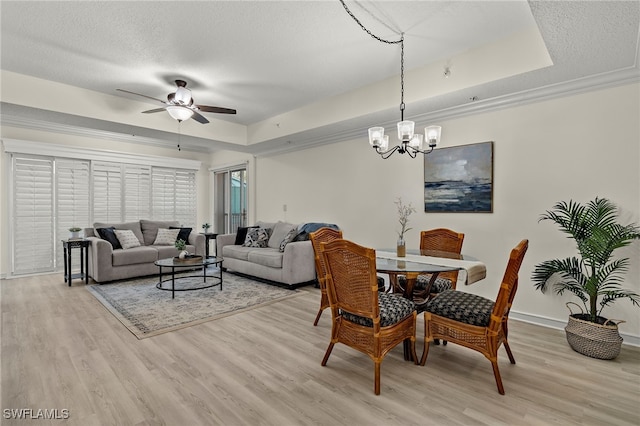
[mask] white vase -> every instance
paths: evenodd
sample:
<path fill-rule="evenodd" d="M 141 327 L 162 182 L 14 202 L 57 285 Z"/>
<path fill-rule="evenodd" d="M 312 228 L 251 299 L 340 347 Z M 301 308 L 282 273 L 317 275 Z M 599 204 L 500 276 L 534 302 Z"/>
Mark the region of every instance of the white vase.
<path fill-rule="evenodd" d="M 181 259 L 185 259 L 189 254 L 189 252 L 185 250 L 184 250 L 179 253 L 179 258 Z"/>

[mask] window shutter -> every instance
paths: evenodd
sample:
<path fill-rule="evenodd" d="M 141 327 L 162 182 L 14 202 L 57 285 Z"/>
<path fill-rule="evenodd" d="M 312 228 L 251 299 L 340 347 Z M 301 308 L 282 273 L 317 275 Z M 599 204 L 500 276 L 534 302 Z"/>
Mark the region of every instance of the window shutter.
<path fill-rule="evenodd" d="M 14 158 L 13 189 L 14 206 L 12 234 L 13 238 L 13 274 L 17 275 L 21 274 L 39 272 L 48 272 L 54 270 L 54 237 L 53 186 L 53 159 L 25 158 Z"/>
<path fill-rule="evenodd" d="M 197 210 L 196 199 L 196 191 L 195 172 L 188 170 L 176 170 L 175 177 L 175 220 L 178 220 L 182 225 L 195 227 L 196 223 L 196 214 Z"/>
<path fill-rule="evenodd" d="M 93 190 L 93 214 L 94 222 L 122 222 L 123 215 L 122 208 L 122 165 L 117 163 L 101 162 L 93 162 L 92 166 Z"/>
<path fill-rule="evenodd" d="M 74 227 L 78 227 L 83 228 L 91 226 L 90 221 L 90 195 L 89 191 L 90 171 L 90 163 L 87 161 L 68 159 L 55 159 L 56 187 L 56 204 L 57 230 L 59 239 L 67 239 L 69 234 L 69 228 Z M 63 266 L 63 250 L 59 249 L 57 256 L 57 269 L 60 270 Z M 72 256 L 73 263 L 72 267 L 79 263 L 79 256 Z"/>
<path fill-rule="evenodd" d="M 175 171 L 170 169 L 156 168 L 152 168 L 152 220 L 174 220 L 174 204 L 175 182 Z"/>
<path fill-rule="evenodd" d="M 151 218 L 151 166 L 140 166 L 129 164 L 124 164 L 124 186 L 125 184 L 124 195 L 125 200 L 124 207 L 124 217 L 126 222 L 135 221 L 142 219 Z"/>

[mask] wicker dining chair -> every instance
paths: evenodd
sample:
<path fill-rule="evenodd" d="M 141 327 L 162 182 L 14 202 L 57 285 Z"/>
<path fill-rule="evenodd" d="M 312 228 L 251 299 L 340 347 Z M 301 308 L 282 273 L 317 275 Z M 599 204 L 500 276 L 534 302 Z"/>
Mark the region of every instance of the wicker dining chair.
<path fill-rule="evenodd" d="M 437 228 L 425 231 L 421 231 L 420 238 L 420 248 L 421 254 L 434 255 L 445 257 L 460 257 L 465 234 L 444 228 Z M 414 298 L 418 300 L 425 300 L 436 295 L 436 294 L 449 289 L 456 289 L 456 285 L 458 277 L 458 271 L 440 272 L 427 295 L 427 290 L 428 284 L 431 278 L 431 274 L 425 274 L 419 275 L 416 281 L 414 289 Z M 405 288 L 406 282 L 406 276 L 399 276 L 397 281 L 401 289 Z"/>
<path fill-rule="evenodd" d="M 337 240 L 327 243 L 322 243 L 320 248 L 327 270 L 326 280 L 327 292 L 332 313 L 332 330 L 331 339 L 321 364 L 325 367 L 335 343 L 342 343 L 369 356 L 374 361 L 374 393 L 380 395 L 380 369 L 382 360 L 389 351 L 404 340 L 410 341 L 410 353 L 413 360 L 417 363 L 415 348 L 416 312 L 414 303 L 399 295 L 378 291 L 378 282 L 376 274 L 376 258 L 374 249 L 363 247 L 348 240 Z"/>
<path fill-rule="evenodd" d="M 426 304 L 426 309 L 424 313 L 425 329 L 425 347 L 420 364 L 424 365 L 428 356 L 429 344 L 436 339 L 441 339 L 470 348 L 481 353 L 491 362 L 499 394 L 505 394 L 497 362 L 497 353 L 500 345 L 504 345 L 511 364 L 516 364 L 507 340 L 508 330 L 508 316 L 517 290 L 519 270 L 528 247 L 528 240 L 524 239 L 512 251 L 495 302 L 480 296 L 460 291 L 448 290 L 441 293 Z"/>
<path fill-rule="evenodd" d="M 310 233 L 309 237 L 313 247 L 316 272 L 321 294 L 320 307 L 314 322 L 313 325 L 316 327 L 324 309 L 329 308 L 329 302 L 327 294 L 326 283 L 325 279 L 326 271 L 324 259 L 320 252 L 320 244 L 324 242 L 330 242 L 338 239 L 342 239 L 342 231 L 327 227 L 323 227 L 314 232 Z"/>

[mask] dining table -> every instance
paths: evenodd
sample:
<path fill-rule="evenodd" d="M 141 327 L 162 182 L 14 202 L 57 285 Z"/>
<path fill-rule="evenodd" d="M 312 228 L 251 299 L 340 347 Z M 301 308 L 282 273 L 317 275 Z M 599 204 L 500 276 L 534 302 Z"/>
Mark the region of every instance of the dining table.
<path fill-rule="evenodd" d="M 458 284 L 469 285 L 486 278 L 486 265 L 473 257 L 446 252 L 430 250 L 425 250 L 408 252 L 405 257 L 400 257 L 392 251 L 376 250 L 376 269 L 378 273 L 388 274 L 391 284 L 391 290 L 397 285 L 397 275 L 404 275 L 406 279 L 406 284 L 402 291 L 402 296 L 413 301 L 413 291 L 418 275 L 429 274 L 430 278 L 425 293 L 430 295 L 430 289 L 438 276 L 441 272 L 459 271 L 458 278 Z M 412 360 L 409 341 L 404 341 L 404 360 Z M 426 299 L 421 303 L 427 303 Z"/>

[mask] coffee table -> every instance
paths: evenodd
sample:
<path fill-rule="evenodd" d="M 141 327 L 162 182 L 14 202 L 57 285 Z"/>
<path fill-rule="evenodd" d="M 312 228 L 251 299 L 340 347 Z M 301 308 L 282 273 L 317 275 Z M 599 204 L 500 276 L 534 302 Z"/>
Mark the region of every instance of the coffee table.
<path fill-rule="evenodd" d="M 222 265 L 223 259 L 220 257 L 202 257 L 202 259 L 185 261 L 172 258 L 168 258 L 155 261 L 154 264 L 159 267 L 159 280 L 156 286 L 158 289 L 172 292 L 172 300 L 175 296 L 175 291 L 187 291 L 200 290 L 213 287 L 219 285 L 221 291 L 223 282 L 222 273 Z M 202 275 L 191 275 L 178 277 L 178 281 L 183 278 L 203 277 L 203 284 L 193 287 L 180 287 L 176 288 L 176 278 L 175 276 L 176 270 L 187 269 L 187 268 L 196 269 L 202 268 Z M 207 268 L 212 265 L 218 265 L 219 275 L 207 275 Z M 163 268 L 171 268 L 171 278 L 163 279 Z M 171 281 L 171 287 L 162 285 Z M 211 279 L 207 283 L 207 278 Z"/>

